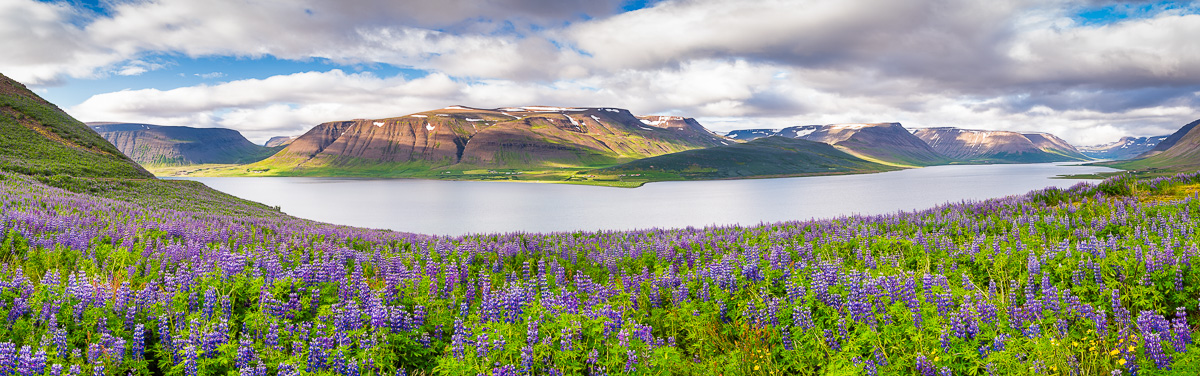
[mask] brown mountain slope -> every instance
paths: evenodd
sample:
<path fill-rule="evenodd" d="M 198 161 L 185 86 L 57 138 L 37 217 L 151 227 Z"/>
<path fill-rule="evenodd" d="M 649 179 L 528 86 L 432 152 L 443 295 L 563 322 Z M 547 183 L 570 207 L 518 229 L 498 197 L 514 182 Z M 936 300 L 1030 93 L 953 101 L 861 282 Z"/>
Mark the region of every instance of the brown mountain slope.
<path fill-rule="evenodd" d="M 1057 145 L 1060 140 L 1056 137 L 1048 137 L 1035 133 L 1036 142 L 1026 135 L 1018 132 L 964 129 L 949 127 L 915 129 L 914 135 L 927 143 L 935 150 L 944 155 L 962 161 L 977 163 L 1035 163 L 1086 160 L 1087 158 L 1081 155 L 1064 155 L 1057 152 L 1045 151 L 1043 147 L 1053 150 L 1062 147 Z"/>
<path fill-rule="evenodd" d="M 393 118 L 369 119 L 324 123 L 313 128 L 277 154 L 251 167 L 262 169 L 290 169 L 294 170 L 370 168 L 382 164 L 409 164 L 416 168 L 436 168 L 454 165 L 494 168 L 565 167 L 609 165 L 645 157 L 725 144 L 733 142 L 708 131 L 691 119 L 658 117 L 637 118 L 626 110 L 609 108 L 569 108 L 538 106 L 491 109 L 479 109 L 460 106 L 451 107 Z"/>

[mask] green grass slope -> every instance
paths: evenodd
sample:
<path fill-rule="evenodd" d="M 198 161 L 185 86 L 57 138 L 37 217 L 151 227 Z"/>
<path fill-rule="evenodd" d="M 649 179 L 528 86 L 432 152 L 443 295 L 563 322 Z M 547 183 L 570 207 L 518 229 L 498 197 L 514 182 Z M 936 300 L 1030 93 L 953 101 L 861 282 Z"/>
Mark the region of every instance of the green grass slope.
<path fill-rule="evenodd" d="M 899 168 L 861 159 L 824 143 L 778 136 L 757 139 L 746 143 L 728 145 L 705 149 L 691 150 L 643 159 L 607 168 L 588 171 L 588 175 L 616 177 L 625 180 L 644 180 L 648 181 L 671 180 L 721 179 L 865 173 L 895 170 Z"/>
<path fill-rule="evenodd" d="M 64 175 L 112 178 L 116 177 L 137 178 L 153 177 L 149 173 L 123 154 L 94 131 L 26 88 L 23 84 L 0 74 L 0 169 L 21 174 L 43 176 Z"/>
<path fill-rule="evenodd" d="M 285 216 L 275 208 L 238 198 L 212 189 L 198 182 L 187 181 L 159 180 L 117 149 L 93 130 L 29 90 L 23 85 L 0 74 L 0 181 L 19 186 L 32 186 L 42 184 L 102 199 L 108 199 L 141 204 L 153 209 L 190 210 L 242 217 L 274 217 Z"/>

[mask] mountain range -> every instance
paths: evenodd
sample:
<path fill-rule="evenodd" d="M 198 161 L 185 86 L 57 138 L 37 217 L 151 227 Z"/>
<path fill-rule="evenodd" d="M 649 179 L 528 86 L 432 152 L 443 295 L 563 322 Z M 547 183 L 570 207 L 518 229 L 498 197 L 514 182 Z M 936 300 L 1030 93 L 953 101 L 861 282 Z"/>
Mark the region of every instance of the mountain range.
<path fill-rule="evenodd" d="M 1085 161 L 1090 159 L 1064 141 L 1052 135 L 1044 133 L 1022 133 L 1006 131 L 976 130 L 946 127 L 914 129 L 913 134 L 941 154 L 956 160 L 972 163 L 1036 163 L 1074 161 Z"/>
<path fill-rule="evenodd" d="M 952 161 L 940 154 L 923 141 L 915 137 L 899 123 L 855 123 L 849 124 L 812 125 L 790 127 L 782 129 L 774 134 L 783 137 L 802 139 L 829 144 L 841 150 L 864 159 L 895 166 L 914 167 L 944 164 Z"/>
<path fill-rule="evenodd" d="M 623 109 L 534 106 L 491 109 L 451 106 L 442 109 L 383 119 L 361 119 L 320 124 L 297 138 L 275 155 L 246 167 L 256 172 L 276 175 L 313 174 L 351 175 L 379 169 L 392 173 L 417 173 L 434 169 L 547 169 L 608 166 L 643 158 L 683 151 L 731 144 L 735 142 L 707 130 L 692 119 L 679 117 L 651 116 L 638 117 Z"/>
<path fill-rule="evenodd" d="M 174 166 L 198 164 L 223 164 L 252 163 L 271 156 L 282 148 L 278 147 L 271 148 L 253 144 L 235 130 L 220 128 L 197 128 L 181 126 L 163 126 L 147 124 L 127 123 L 95 122 L 86 124 L 115 146 L 123 153 L 140 164 L 153 166 L 157 165 Z"/>
<path fill-rule="evenodd" d="M 1123 137 L 1117 141 L 1111 143 L 1077 147 L 1078 150 L 1085 155 L 1096 159 L 1119 160 L 1133 159 L 1151 150 L 1169 136 L 1165 135 L 1164 136 L 1142 137 Z"/>
<path fill-rule="evenodd" d="M 1174 133 L 1166 137 L 1153 148 L 1133 159 L 1124 161 L 1117 161 L 1098 163 L 1102 165 L 1128 170 L 1168 174 L 1186 172 L 1193 172 L 1200 169 L 1200 129 L 1196 126 L 1200 124 L 1200 120 L 1196 120 L 1184 126 Z"/>

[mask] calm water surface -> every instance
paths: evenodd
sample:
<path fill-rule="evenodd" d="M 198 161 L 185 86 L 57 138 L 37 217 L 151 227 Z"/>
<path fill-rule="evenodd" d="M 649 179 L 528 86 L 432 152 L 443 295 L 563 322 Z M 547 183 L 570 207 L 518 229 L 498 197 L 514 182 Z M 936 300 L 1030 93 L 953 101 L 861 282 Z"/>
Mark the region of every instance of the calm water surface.
<path fill-rule="evenodd" d="M 278 177 L 189 178 L 229 194 L 281 208 L 290 215 L 330 223 L 430 234 L 451 235 L 490 232 L 545 232 L 587 230 L 616 230 L 738 224 L 744 225 L 858 214 L 878 214 L 926 208 L 945 203 L 1007 196 L 1051 186 L 1067 187 L 1084 180 L 1050 179 L 1057 175 L 1113 171 L 1109 168 L 1060 164 L 1028 164 L 1020 165 L 985 165 L 939 166 L 874 174 L 799 178 L 651 183 L 636 189 L 554 184 L 418 180 L 404 179 L 286 178 Z"/>

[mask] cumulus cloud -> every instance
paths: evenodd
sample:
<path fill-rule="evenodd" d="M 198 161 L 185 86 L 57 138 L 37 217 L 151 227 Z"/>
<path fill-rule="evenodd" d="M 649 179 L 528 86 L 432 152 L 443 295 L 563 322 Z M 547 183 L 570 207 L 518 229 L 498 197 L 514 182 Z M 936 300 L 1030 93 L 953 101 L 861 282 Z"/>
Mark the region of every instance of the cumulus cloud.
<path fill-rule="evenodd" d="M 426 77 L 410 80 L 328 70 L 165 90 L 130 90 L 96 95 L 70 110 L 86 120 L 114 120 L 231 127 L 265 137 L 277 133 L 296 133 L 319 122 L 362 117 L 396 116 L 451 104 L 491 107 L 529 104 L 619 106 L 638 112 L 696 116 L 715 129 L 863 121 L 903 121 L 905 125 L 1052 131 L 1075 143 L 1097 143 L 1123 136 L 1164 134 L 1195 118 L 1200 103 L 1200 47 L 1191 40 L 1200 33 L 1200 17 L 1194 4 L 1129 6 L 1109 0 L 929 0 L 907 1 L 857 0 L 667 0 L 637 11 L 618 13 L 622 0 L 549 0 L 339 1 L 246 2 L 238 0 L 198 0 L 113 2 L 105 16 L 90 15 L 65 3 L 0 0 L 0 50 L 0 71 L 26 83 L 46 85 L 68 77 L 140 74 L 163 67 L 142 62 L 147 54 L 327 59 L 336 63 L 378 63 L 433 72 Z M 1080 12 L 1105 6 L 1127 18 L 1092 24 L 1076 17 Z"/>

